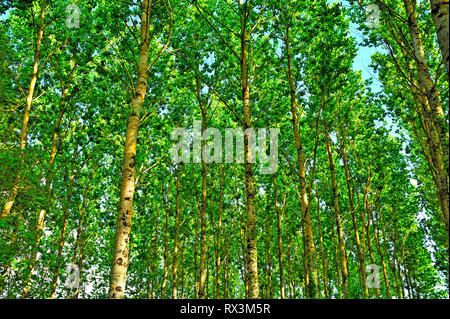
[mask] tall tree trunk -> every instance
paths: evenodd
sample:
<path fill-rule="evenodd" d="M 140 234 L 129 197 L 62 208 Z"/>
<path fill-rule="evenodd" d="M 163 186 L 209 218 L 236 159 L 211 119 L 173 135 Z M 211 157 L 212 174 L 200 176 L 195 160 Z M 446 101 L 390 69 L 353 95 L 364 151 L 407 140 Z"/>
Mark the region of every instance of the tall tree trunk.
<path fill-rule="evenodd" d="M 20 135 L 20 150 L 24 150 L 26 148 L 27 138 L 27 132 L 29 119 L 33 96 L 37 80 L 39 68 L 39 61 L 43 37 L 43 33 L 45 25 L 44 21 L 45 15 L 46 0 L 42 0 L 41 7 L 39 28 L 37 33 L 35 50 L 34 54 L 33 63 L 33 71 L 32 76 L 30 81 L 28 93 L 26 97 L 26 101 L 24 111 L 22 127 Z M 14 181 L 14 185 L 6 203 L 4 204 L 0 218 L 4 218 L 8 216 L 14 203 L 18 193 L 18 186 L 17 186 L 19 177 L 20 176 L 16 175 Z"/>
<path fill-rule="evenodd" d="M 270 242 L 271 244 L 270 231 L 270 218 L 269 216 L 265 219 L 267 220 L 266 225 L 266 254 L 265 273 L 267 274 L 265 282 L 266 293 L 265 296 L 266 299 L 273 299 L 272 290 L 272 272 L 271 255 Z M 269 212 L 270 208 L 269 204 L 268 202 L 267 208 L 267 212 Z"/>
<path fill-rule="evenodd" d="M 292 57 L 290 49 L 289 34 L 289 27 L 286 27 L 286 34 L 284 40 L 288 62 L 288 74 L 287 74 L 290 87 L 291 108 L 294 139 L 297 152 L 298 166 L 298 172 L 300 184 L 300 203 L 302 216 L 301 217 L 304 222 L 305 229 L 304 234 L 306 245 L 306 260 L 307 266 L 306 283 L 307 287 L 306 294 L 307 298 L 317 298 L 317 278 L 315 266 L 313 233 L 311 215 L 309 208 L 308 199 L 306 188 L 305 163 L 302 143 L 301 145 L 298 129 L 297 112 L 296 89 L 293 77 L 292 62 Z"/>
<path fill-rule="evenodd" d="M 50 298 L 52 299 L 55 297 L 56 287 L 58 279 L 60 266 L 61 263 L 62 253 L 65 241 L 65 236 L 67 225 L 70 208 L 70 204 L 72 196 L 73 190 L 73 185 L 75 177 L 75 162 L 78 152 L 78 147 L 76 147 L 72 160 L 71 170 L 70 175 L 70 181 L 69 183 L 65 209 L 62 222 L 60 231 L 61 231 L 57 257 L 56 264 L 53 272 L 53 276 L 51 288 L 51 293 Z"/>
<path fill-rule="evenodd" d="M 83 246 L 82 245 L 83 227 L 85 221 L 84 216 L 85 218 L 85 213 L 87 198 L 87 194 L 89 189 L 90 183 L 92 179 L 95 168 L 94 166 L 91 171 L 89 181 L 85 189 L 82 201 L 81 206 L 79 209 L 79 216 L 76 237 L 74 246 L 73 251 L 71 266 L 71 270 L 75 264 L 76 264 L 78 248 Z M 66 294 L 66 299 L 70 299 L 71 290 L 72 289 L 68 288 Z M 82 256 L 82 252 L 79 255 Z M 80 262 L 81 264 L 81 256 L 80 258 Z"/>
<path fill-rule="evenodd" d="M 126 282 L 126 274 L 128 266 L 128 244 L 131 230 L 132 214 L 132 205 L 135 188 L 136 145 L 139 125 L 141 108 L 147 91 L 148 73 L 149 43 L 150 43 L 149 32 L 151 0 L 143 0 L 141 8 L 141 19 L 140 42 L 137 83 L 136 90 L 132 99 L 130 114 L 128 118 L 128 122 L 124 150 L 124 158 L 123 163 L 118 216 L 114 248 L 114 254 L 110 280 L 109 294 L 109 298 L 114 299 L 120 299 L 124 298 Z"/>
<path fill-rule="evenodd" d="M 199 226 L 198 219 L 199 219 L 198 214 L 195 219 L 195 232 L 194 251 L 194 296 L 198 296 L 199 281 L 198 274 L 198 266 L 197 268 L 198 262 L 197 264 L 198 257 L 197 259 L 198 253 L 198 235 L 199 231 L 198 230 Z"/>
<path fill-rule="evenodd" d="M 248 292 L 248 298 L 255 299 L 259 296 L 258 270 L 257 261 L 257 248 L 256 241 L 257 237 L 256 230 L 256 216 L 254 199 L 255 195 L 254 191 L 253 164 L 249 160 L 255 156 L 250 146 L 251 134 L 246 134 L 244 138 L 245 178 L 246 216 L 247 254 L 247 270 Z M 240 0 L 239 3 L 241 29 L 240 40 L 240 50 L 241 74 L 240 78 L 241 84 L 242 94 L 244 131 L 251 127 L 250 94 L 248 50 L 248 40 L 247 21 L 250 8 L 250 2 L 245 0 L 245 4 Z"/>
<path fill-rule="evenodd" d="M 274 203 L 277 216 L 277 233 L 278 255 L 279 272 L 280 292 L 280 297 L 281 299 L 285 299 L 285 289 L 284 285 L 283 266 L 283 261 L 282 238 L 282 213 L 280 212 L 280 208 L 278 207 L 277 194 L 276 176 L 277 175 L 273 174 L 274 197 Z"/>
<path fill-rule="evenodd" d="M 368 247 L 370 256 L 371 262 L 374 266 L 376 264 L 375 259 L 375 258 L 372 246 L 372 241 L 370 231 L 370 214 L 371 206 L 368 201 L 368 196 L 366 193 L 365 198 L 365 208 L 367 216 L 366 232 L 367 236 Z M 375 294 L 377 298 L 378 298 L 380 294 L 379 289 L 378 287 L 375 287 Z"/>
<path fill-rule="evenodd" d="M 372 176 L 371 173 L 371 169 L 369 166 L 367 182 L 366 181 L 363 193 L 363 208 L 360 215 L 362 227 L 362 234 L 361 238 L 362 244 L 362 251 L 364 258 L 366 255 L 366 227 L 365 214 L 366 200 L 368 195 L 368 190 L 370 186 Z M 355 182 L 353 178 L 353 188 L 355 188 Z M 358 199 L 359 201 L 359 196 Z"/>
<path fill-rule="evenodd" d="M 226 249 L 226 253 L 224 259 L 224 291 L 223 298 L 228 300 L 229 296 L 229 271 L 231 243 L 232 234 L 233 228 L 233 220 L 234 219 L 230 218 L 230 222 L 228 234 L 228 244 L 224 245 L 224 249 Z"/>
<path fill-rule="evenodd" d="M 185 279 L 185 275 L 184 277 L 185 269 L 185 237 L 184 235 L 182 240 L 181 247 L 181 287 L 181 299 L 184 299 L 185 287 L 184 289 Z"/>
<path fill-rule="evenodd" d="M 149 253 L 149 276 L 151 276 L 147 280 L 148 284 L 147 285 L 147 298 L 154 298 L 154 291 L 155 273 L 156 265 L 157 247 L 158 239 L 159 219 L 159 215 L 160 209 L 156 209 L 155 226 L 154 238 L 150 246 Z M 151 277 L 151 291 L 149 288 L 150 283 L 150 279 Z"/>
<path fill-rule="evenodd" d="M 440 144 L 443 154 L 443 160 L 436 164 L 434 168 L 437 172 L 439 183 L 438 196 L 445 225 L 448 236 L 449 228 L 449 199 L 448 176 L 448 134 L 445 130 L 445 119 L 442 106 L 439 100 L 438 92 L 431 77 L 428 64 L 426 58 L 415 12 L 414 6 L 411 0 L 404 0 L 404 4 L 407 15 L 410 34 L 414 51 L 418 74 L 418 82 L 420 87 L 428 102 L 425 106 L 429 106 L 430 110 L 425 110 L 430 112 L 433 123 L 439 137 Z M 436 148 L 435 153 L 440 155 L 440 150 Z"/>
<path fill-rule="evenodd" d="M 178 281 L 177 283 L 178 263 L 178 256 L 179 242 L 178 233 L 179 229 L 180 201 L 180 163 L 177 168 L 176 173 L 176 206 L 175 213 L 174 244 L 173 256 L 172 269 L 172 298 L 177 300 L 177 289 Z"/>
<path fill-rule="evenodd" d="M 239 200 L 237 191 L 237 187 L 236 189 L 236 205 L 238 209 L 238 213 L 240 217 L 239 230 L 240 238 L 243 263 L 243 277 L 245 292 L 245 298 L 248 298 L 248 275 L 247 252 L 245 248 L 246 235 L 246 231 L 244 227 L 243 214 L 241 214 L 239 206 Z"/>
<path fill-rule="evenodd" d="M 168 182 L 167 190 L 166 199 L 164 202 L 165 206 L 165 229 L 164 250 L 164 257 L 163 255 L 164 260 L 163 281 L 161 287 L 161 299 L 165 299 L 165 288 L 167 283 L 168 263 L 168 253 L 169 231 L 169 211 L 170 213 L 169 196 L 170 182 Z"/>
<path fill-rule="evenodd" d="M 337 236 L 333 234 L 334 249 L 335 257 L 334 259 L 335 263 L 336 273 L 337 289 L 339 294 L 339 298 L 342 299 L 342 291 L 341 286 L 342 288 L 341 281 L 341 273 L 339 261 L 339 257 L 338 246 L 336 238 Z"/>
<path fill-rule="evenodd" d="M 390 247 L 389 243 L 393 243 L 391 233 L 385 231 L 385 227 L 388 225 L 384 226 L 382 215 L 380 211 L 380 216 L 377 225 L 381 225 L 382 226 L 377 228 L 381 228 L 381 236 L 385 244 L 384 247 L 384 253 L 387 259 L 387 268 L 390 269 L 394 277 L 397 294 L 397 298 L 400 298 L 401 292 L 400 294 L 399 287 L 398 276 L 395 267 L 395 263 L 393 255 L 391 254 L 389 249 Z"/>
<path fill-rule="evenodd" d="M 414 299 L 414 294 L 413 292 L 411 280 L 408 267 L 406 263 L 406 258 L 404 249 L 403 247 L 401 248 L 402 254 L 402 258 L 404 269 L 404 274 L 407 288 L 408 294 L 408 298 L 410 299 Z"/>
<path fill-rule="evenodd" d="M 363 293 L 365 298 L 369 297 L 368 289 L 366 283 L 366 278 L 364 257 L 359 236 L 358 225 L 356 217 L 354 201 L 353 195 L 353 191 L 351 187 L 350 169 L 348 164 L 348 160 L 346 148 L 346 140 L 345 133 L 340 117 L 338 116 L 339 125 L 341 136 L 339 140 L 339 134 L 337 134 L 340 144 L 345 173 L 349 197 L 349 201 L 352 219 L 355 238 L 358 257 L 359 264 L 360 282 L 363 289 Z"/>
<path fill-rule="evenodd" d="M 371 215 L 372 223 L 374 227 L 374 236 L 377 250 L 382 262 L 382 269 L 386 290 L 387 295 L 385 296 L 389 299 L 391 298 L 390 287 L 387 273 L 385 261 L 383 252 L 381 249 L 381 247 L 378 232 L 378 222 L 376 225 L 374 216 L 373 211 L 371 211 Z M 381 214 L 381 210 L 380 209 L 381 205 L 380 202 L 381 190 L 378 190 L 377 199 L 377 211 L 380 215 Z"/>
<path fill-rule="evenodd" d="M 439 45 L 445 67 L 446 67 L 448 77 L 450 72 L 449 65 L 449 0 L 430 0 L 431 6 L 431 11 Z"/>
<path fill-rule="evenodd" d="M 421 143 L 421 149 L 430 171 L 436 189 L 438 200 L 440 204 L 445 224 L 445 214 L 448 215 L 448 195 L 442 191 L 448 189 L 448 171 L 446 171 L 444 164 L 446 153 L 447 155 L 447 170 L 448 170 L 448 151 L 445 147 L 439 140 L 439 135 L 436 128 L 435 123 L 432 118 L 429 101 L 418 88 L 420 83 L 417 84 L 409 64 L 409 59 L 406 62 L 406 67 L 415 103 L 415 110 L 419 118 L 420 126 L 426 138 L 426 142 Z M 420 142 L 420 139 L 416 129 L 414 132 Z"/>
<path fill-rule="evenodd" d="M 318 216 L 317 214 L 319 232 L 319 236 L 320 252 L 322 264 L 323 277 L 323 281 L 325 298 L 329 298 L 328 290 L 327 277 L 327 264 L 326 259 L 324 254 L 323 241 L 323 240 L 320 211 L 320 199 L 318 194 L 317 197 L 317 210 Z"/>
<path fill-rule="evenodd" d="M 291 262 L 291 243 L 288 237 L 287 246 L 287 253 L 288 269 L 287 267 L 288 273 L 288 280 L 289 294 L 289 298 L 293 298 L 292 291 L 292 281 Z"/>
<path fill-rule="evenodd" d="M 401 293 L 402 298 L 405 299 L 404 286 L 402 278 L 401 269 L 398 260 L 398 249 L 399 244 L 398 241 L 399 240 L 398 236 L 397 217 L 397 205 L 394 209 L 394 227 L 393 256 L 394 268 L 395 266 L 394 273 L 396 274 L 398 270 L 398 274 L 397 291 L 398 293 L 400 291 L 398 296 L 400 299 L 400 293 Z"/>
<path fill-rule="evenodd" d="M 35 233 L 35 239 L 31 254 L 29 261 L 29 267 L 25 283 L 25 286 L 22 292 L 22 299 L 28 298 L 30 292 L 32 279 L 32 275 L 34 271 L 36 263 L 37 255 L 40 241 L 42 234 L 44 223 L 46 211 L 43 209 L 41 209 L 37 219 Z"/>
<path fill-rule="evenodd" d="M 87 240 L 86 238 L 86 240 L 81 242 L 80 252 L 78 265 L 79 273 L 78 280 L 73 297 L 73 299 L 78 299 L 79 295 L 81 291 L 80 288 L 80 284 L 82 280 L 83 271 L 84 259 L 84 251 L 86 246 Z"/>
<path fill-rule="evenodd" d="M 217 235 L 217 239 L 215 247 L 216 247 L 216 290 L 215 298 L 220 300 L 221 280 L 220 282 L 221 264 L 221 236 L 222 224 L 223 202 L 223 177 L 222 164 L 219 164 L 219 212 L 218 221 L 216 229 Z"/>
<path fill-rule="evenodd" d="M 347 253 L 345 248 L 345 244 L 344 237 L 341 220 L 339 204 L 338 199 L 338 193 L 335 175 L 335 167 L 331 147 L 331 142 L 327 124 L 325 122 L 325 128 L 327 148 L 328 157 L 331 177 L 331 181 L 333 194 L 333 206 L 334 210 L 337 229 L 338 240 L 341 265 L 342 279 L 342 283 L 344 298 L 349 298 L 348 287 L 348 278 L 349 274 L 348 269 Z"/>
<path fill-rule="evenodd" d="M 205 297 L 206 266 L 207 249 L 206 244 L 206 215 L 207 187 L 206 164 L 202 155 L 201 165 L 202 185 L 201 207 L 200 214 L 200 275 L 198 295 L 198 299 L 204 299 Z M 200 100 L 200 104 L 202 116 L 202 134 L 206 129 L 206 111 L 204 107 Z M 205 147 L 205 142 L 202 137 L 202 154 Z M 199 91 L 198 79 L 197 82 L 197 87 Z"/>

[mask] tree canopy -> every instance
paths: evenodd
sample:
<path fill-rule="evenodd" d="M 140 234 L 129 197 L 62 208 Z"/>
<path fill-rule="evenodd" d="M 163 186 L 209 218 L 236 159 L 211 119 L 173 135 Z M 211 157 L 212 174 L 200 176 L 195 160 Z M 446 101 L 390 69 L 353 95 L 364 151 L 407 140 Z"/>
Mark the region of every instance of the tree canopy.
<path fill-rule="evenodd" d="M 449 131 L 448 0 L 404 1 L 187 0 L 75 1 L 51 0 L 5 0 L 0 2 L 0 281 L 0 298 L 267 298 L 358 298 L 449 298 Z M 228 130 L 249 132 L 243 138 L 243 162 L 238 160 L 238 149 L 226 160 Z M 174 130 L 183 128 L 190 147 L 186 161 L 174 161 Z M 355 63 L 363 48 L 373 48 L 368 79 Z M 256 161 L 249 160 L 256 153 L 251 144 L 257 140 Z M 268 137 L 267 143 L 258 138 L 260 131 Z M 204 158 L 214 152 L 213 161 Z"/>

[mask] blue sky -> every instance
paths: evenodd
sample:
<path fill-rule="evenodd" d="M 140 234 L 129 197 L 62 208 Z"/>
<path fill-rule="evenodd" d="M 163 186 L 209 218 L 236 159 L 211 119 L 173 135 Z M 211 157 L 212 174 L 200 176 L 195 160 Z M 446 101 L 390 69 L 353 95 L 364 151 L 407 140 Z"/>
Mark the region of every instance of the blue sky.
<path fill-rule="evenodd" d="M 382 53 L 382 48 L 367 47 L 359 45 L 359 44 L 363 39 L 363 35 L 358 29 L 358 25 L 352 22 L 351 21 L 349 27 L 351 36 L 355 38 L 358 44 L 358 48 L 358 52 L 353 64 L 353 70 L 361 70 L 362 76 L 364 80 L 372 78 L 374 83 L 370 86 L 373 92 L 378 92 L 382 90 L 381 85 L 377 78 L 377 75 L 369 66 L 371 62 L 371 55 L 377 51 L 381 51 Z M 345 7 L 349 7 L 348 1 L 343 0 L 327 0 L 328 3 L 334 3 L 336 2 L 341 4 Z"/>
<path fill-rule="evenodd" d="M 371 62 L 371 55 L 378 51 L 382 52 L 383 49 L 358 45 L 358 52 L 353 63 L 353 70 L 361 70 L 362 76 L 364 80 L 373 78 L 373 82 L 371 86 L 370 86 L 373 92 L 378 92 L 382 90 L 381 84 L 377 77 L 377 73 L 369 66 Z M 359 44 L 361 39 L 361 35 L 358 31 L 356 25 L 352 23 L 350 26 L 350 32 L 353 37 L 355 37 Z"/>

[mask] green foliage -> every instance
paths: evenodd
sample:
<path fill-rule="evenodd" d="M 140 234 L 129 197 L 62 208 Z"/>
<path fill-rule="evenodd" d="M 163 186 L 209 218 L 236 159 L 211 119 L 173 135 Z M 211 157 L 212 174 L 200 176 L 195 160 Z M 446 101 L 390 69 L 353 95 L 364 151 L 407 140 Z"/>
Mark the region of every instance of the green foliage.
<path fill-rule="evenodd" d="M 287 74 L 287 54 L 283 42 L 289 27 L 300 139 L 306 159 L 306 185 L 312 217 L 319 298 L 342 298 L 341 269 L 324 124 L 329 128 L 349 271 L 349 293 L 352 298 L 364 298 L 355 233 L 355 227 L 364 248 L 364 265 L 372 264 L 371 253 L 381 272 L 379 296 L 370 288 L 370 298 L 386 298 L 390 298 L 448 298 L 448 240 L 431 172 L 423 153 L 420 120 L 413 108 L 414 99 L 409 82 L 399 74 L 406 69 L 406 61 L 397 68 L 388 49 L 372 56 L 372 67 L 382 83 L 382 91 L 376 94 L 353 66 L 359 47 L 387 43 L 395 55 L 407 59 L 386 28 L 390 18 L 382 11 L 382 28 L 370 29 L 365 26 L 364 1 L 349 1 L 349 6 L 325 1 L 266 1 L 251 2 L 247 23 L 251 32 L 248 37 L 252 125 L 256 128 L 279 128 L 279 166 L 274 176 L 261 174 L 254 164 L 258 265 L 261 298 L 281 298 L 280 277 L 282 270 L 286 298 L 306 298 L 305 232 L 300 203 L 297 154 L 292 125 L 291 98 Z M 107 298 L 113 255 L 126 129 L 137 78 L 140 30 L 140 6 L 133 2 L 77 1 L 80 12 L 80 28 L 68 28 L 65 23 L 67 1 L 48 0 L 37 85 L 32 104 L 26 150 L 19 149 L 25 100 L 32 72 L 37 24 L 41 1 L 0 1 L 0 203 L 3 208 L 15 186 L 19 189 L 10 215 L 0 219 L 0 297 L 20 298 L 34 264 L 30 298 L 50 298 L 54 270 L 57 274 L 56 298 Z M 173 285 L 172 271 L 176 232 L 178 241 L 178 298 L 196 298 L 199 280 L 201 164 L 172 164 L 170 132 L 177 127 L 192 128 L 194 120 L 201 120 L 200 102 L 208 105 L 207 126 L 218 128 L 224 137 L 225 128 L 242 127 L 241 46 L 240 9 L 233 0 L 154 1 L 149 20 L 151 27 L 148 88 L 141 115 L 136 158 L 136 183 L 126 291 L 126 298 L 171 298 Z M 222 162 L 222 176 L 217 163 L 207 164 L 207 297 L 235 298 L 245 298 L 246 209 L 243 165 Z M 448 115 L 448 84 L 442 70 L 428 4 L 418 4 L 419 26 L 429 34 L 423 42 L 444 110 Z M 69 264 L 79 266 L 83 288 L 79 292 L 66 288 Z M 36 247 L 37 221 L 41 209 L 48 211 L 41 238 Z M 177 192 L 175 178 L 180 170 L 180 216 L 176 225 L 175 210 Z M 365 40 L 360 44 L 350 33 L 352 23 L 357 25 Z M 405 16 L 399 1 L 386 1 L 388 7 Z M 49 164 L 55 133 L 57 131 L 55 163 Z M 348 181 L 344 166 L 344 146 L 350 172 Z M 353 222 L 350 197 L 354 199 L 356 226 Z M 62 243 L 62 254 L 58 260 L 58 247 Z M 37 252 L 37 261 L 32 263 L 33 251 Z M 276 213 L 282 214 L 279 228 Z M 408 34 L 406 23 L 401 32 Z M 448 137 L 448 116 L 445 129 Z"/>

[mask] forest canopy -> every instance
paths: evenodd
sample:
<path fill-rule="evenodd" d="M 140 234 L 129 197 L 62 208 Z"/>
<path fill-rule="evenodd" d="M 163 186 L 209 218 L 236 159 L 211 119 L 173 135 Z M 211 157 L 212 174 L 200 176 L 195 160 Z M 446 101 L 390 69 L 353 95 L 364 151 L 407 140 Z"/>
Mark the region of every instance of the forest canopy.
<path fill-rule="evenodd" d="M 1 0 L 0 13 L 0 298 L 56 298 L 259 299 L 367 299 L 371 298 L 428 299 L 449 298 L 449 0 L 300 1 L 290 0 L 143 0 L 120 1 L 92 0 Z"/>

